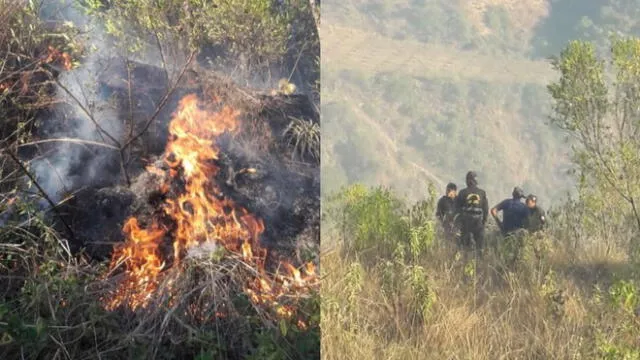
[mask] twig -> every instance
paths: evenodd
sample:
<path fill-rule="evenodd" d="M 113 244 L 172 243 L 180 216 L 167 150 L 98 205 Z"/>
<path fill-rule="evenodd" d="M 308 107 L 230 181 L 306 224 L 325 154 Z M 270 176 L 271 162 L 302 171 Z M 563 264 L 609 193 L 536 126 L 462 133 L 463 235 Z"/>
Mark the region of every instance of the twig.
<path fill-rule="evenodd" d="M 133 137 L 135 124 L 134 123 L 133 109 L 132 90 L 131 81 L 132 83 L 131 68 L 128 58 L 126 59 L 127 73 L 127 84 L 128 90 L 129 112 L 129 138 Z M 129 162 L 131 159 L 132 151 L 129 151 Z M 130 164 L 127 162 L 127 166 Z"/>
<path fill-rule="evenodd" d="M 105 130 L 102 127 L 93 116 L 91 112 L 86 108 L 78 98 L 57 79 L 55 79 L 56 84 L 66 92 L 78 105 L 81 109 L 89 118 L 100 132 L 108 137 L 115 144 L 120 147 L 120 142 L 116 139 L 109 133 Z"/>
<path fill-rule="evenodd" d="M 293 68 L 287 80 L 287 82 L 291 82 L 290 81 L 297 68 L 298 63 L 304 50 L 307 45 L 307 44 L 306 40 L 305 42 L 301 48 L 301 49 L 294 64 Z"/>
<path fill-rule="evenodd" d="M 168 101 L 168 100 L 177 88 L 179 83 L 193 59 L 196 53 L 194 50 L 189 57 L 186 63 L 180 73 L 176 81 L 165 95 L 156 109 L 154 113 L 147 121 L 140 132 L 130 139 L 121 147 L 121 152 L 125 149 L 132 143 L 140 137 L 146 132 L 150 125 L 157 117 Z"/>
<path fill-rule="evenodd" d="M 53 139 L 48 139 L 29 142 L 22 144 L 18 145 L 18 147 L 22 147 L 52 142 L 64 142 L 80 144 L 89 145 L 93 145 L 107 148 L 115 150 L 119 150 L 119 148 L 115 146 L 100 142 L 95 141 L 78 139 L 72 138 L 55 138 Z"/>
<path fill-rule="evenodd" d="M 159 51 L 164 71 L 167 84 L 169 84 L 170 80 L 166 62 L 162 45 L 157 31 L 154 31 L 154 34 Z"/>
<path fill-rule="evenodd" d="M 29 178 L 41 193 L 45 200 L 47 201 L 62 223 L 67 231 L 70 239 L 74 239 L 75 237 L 73 232 L 70 226 L 66 222 L 59 211 L 55 203 L 51 199 L 43 188 L 39 184 L 34 177 L 24 165 L 17 157 L 15 154 L 7 149 L 5 151 L 11 158 L 21 169 Z"/>

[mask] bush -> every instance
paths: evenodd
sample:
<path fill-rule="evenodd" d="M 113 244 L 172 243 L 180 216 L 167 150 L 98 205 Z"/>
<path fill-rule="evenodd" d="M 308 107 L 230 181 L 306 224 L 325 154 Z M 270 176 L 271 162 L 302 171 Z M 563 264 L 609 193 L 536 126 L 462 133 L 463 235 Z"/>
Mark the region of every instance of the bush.
<path fill-rule="evenodd" d="M 334 225 L 344 238 L 337 245 L 337 251 L 327 252 L 321 259 L 325 276 L 323 282 L 322 326 L 323 330 L 322 352 L 325 359 L 382 357 L 387 358 L 421 359 L 426 352 L 438 358 L 462 358 L 493 359 L 496 355 L 511 354 L 515 347 L 536 357 L 559 358 L 637 359 L 639 295 L 637 284 L 637 264 L 619 263 L 622 250 L 619 246 L 604 256 L 598 244 L 583 244 L 578 248 L 571 247 L 574 237 L 585 233 L 580 222 L 580 204 L 574 203 L 549 212 L 550 228 L 541 234 L 520 236 L 509 241 L 487 229 L 487 243 L 491 245 L 483 261 L 474 261 L 440 240 L 438 232 L 433 229 L 433 196 L 410 211 L 392 193 L 382 188 L 370 188 L 354 185 L 335 195 L 330 217 L 323 221 L 323 226 Z"/>
<path fill-rule="evenodd" d="M 344 189 L 328 200 L 339 206 L 335 209 L 340 212 L 332 215 L 341 219 L 340 226 L 343 236 L 352 235 L 348 245 L 349 249 L 358 252 L 377 247 L 377 251 L 382 253 L 386 250 L 392 250 L 397 241 L 407 233 L 408 227 L 401 217 L 403 208 L 401 201 L 394 197 L 389 189 L 377 188 L 371 191 L 361 186 L 353 186 Z"/>

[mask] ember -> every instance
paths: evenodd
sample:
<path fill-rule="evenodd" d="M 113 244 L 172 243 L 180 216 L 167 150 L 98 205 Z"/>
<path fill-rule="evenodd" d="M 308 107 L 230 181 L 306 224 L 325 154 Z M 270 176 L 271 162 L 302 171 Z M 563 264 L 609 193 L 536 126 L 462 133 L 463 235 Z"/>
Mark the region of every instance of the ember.
<path fill-rule="evenodd" d="M 61 51 L 49 45 L 45 60 L 44 58 L 43 62 L 48 64 L 51 63 L 60 62 L 63 69 L 68 71 L 72 69 L 72 63 L 71 58 L 69 54 L 65 52 L 61 52 Z"/>
<path fill-rule="evenodd" d="M 264 230 L 263 221 L 229 199 L 217 196 L 221 191 L 214 181 L 219 169 L 214 163 L 220 152 L 213 140 L 225 133 L 238 131 L 238 111 L 226 106 L 215 112 L 200 109 L 196 95 L 187 95 L 182 99 L 169 127 L 171 136 L 165 151 L 165 162 L 169 167 L 167 182 L 158 185 L 161 192 L 167 193 L 173 182 L 184 182 L 183 190 L 165 199 L 161 209 L 175 225 L 175 229 L 169 230 L 156 218 L 148 226 L 141 228 L 136 216 L 127 220 L 123 229 L 127 240 L 113 252 L 109 274 L 123 265 L 125 278 L 111 297 L 105 300 L 107 309 L 111 310 L 125 305 L 133 310 L 146 307 L 158 288 L 160 279 L 169 262 L 171 268 L 176 268 L 189 249 L 208 244 L 223 247 L 254 268 L 255 279 L 248 279 L 245 291 L 254 304 L 272 309 L 280 316 L 290 318 L 296 310 L 290 305 L 282 305 L 278 300 L 283 296 L 306 292 L 316 283 L 315 266 L 311 263 L 304 265 L 304 277 L 296 267 L 288 263 L 283 264 L 287 274 L 269 274 L 264 267 L 267 251 L 259 244 L 259 239 Z M 171 242 L 173 250 L 172 260 L 159 249 L 168 238 Z M 146 171 L 164 176 L 165 171 L 149 165 Z M 256 169 L 245 169 L 250 172 Z"/>

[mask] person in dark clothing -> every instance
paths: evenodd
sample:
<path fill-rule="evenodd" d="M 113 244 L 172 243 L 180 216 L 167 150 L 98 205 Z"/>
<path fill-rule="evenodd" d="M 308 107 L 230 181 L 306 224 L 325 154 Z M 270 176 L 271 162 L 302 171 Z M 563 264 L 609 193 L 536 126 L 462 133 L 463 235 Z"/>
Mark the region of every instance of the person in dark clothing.
<path fill-rule="evenodd" d="M 532 233 L 540 231 L 545 227 L 546 221 L 545 211 L 537 205 L 537 198 L 534 194 L 529 194 L 526 199 L 526 205 L 528 210 L 528 214 L 525 220 L 524 225 L 525 229 Z"/>
<path fill-rule="evenodd" d="M 528 214 L 528 210 L 525 204 L 520 200 L 525 197 L 521 188 L 515 187 L 512 193 L 512 198 L 503 200 L 491 209 L 491 214 L 501 228 L 503 235 L 508 235 L 520 229 L 524 228 L 524 222 Z M 502 223 L 497 216 L 498 211 L 503 211 L 503 218 Z"/>
<path fill-rule="evenodd" d="M 440 221 L 445 231 L 445 235 L 449 238 L 453 238 L 456 232 L 455 223 L 456 208 L 455 207 L 455 200 L 457 193 L 457 186 L 453 183 L 449 183 L 446 187 L 446 193 L 442 196 L 438 202 L 437 206 L 436 215 Z"/>
<path fill-rule="evenodd" d="M 477 174 L 473 171 L 469 171 L 466 176 L 466 183 L 467 187 L 461 190 L 456 197 L 456 208 L 460 216 L 461 234 L 461 245 L 465 247 L 472 247 L 472 237 L 477 254 L 481 255 L 484 245 L 484 229 L 488 215 L 488 201 L 486 196 L 486 192 L 478 187 L 477 178 Z"/>

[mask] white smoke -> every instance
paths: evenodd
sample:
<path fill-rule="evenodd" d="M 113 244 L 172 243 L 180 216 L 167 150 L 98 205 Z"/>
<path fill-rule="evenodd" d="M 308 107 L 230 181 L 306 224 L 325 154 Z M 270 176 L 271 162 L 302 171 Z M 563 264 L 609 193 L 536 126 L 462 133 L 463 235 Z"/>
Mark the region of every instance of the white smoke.
<path fill-rule="evenodd" d="M 72 24 L 82 35 L 84 45 L 90 51 L 72 71 L 62 71 L 58 79 L 60 85 L 57 89 L 57 100 L 68 105 L 71 111 L 56 111 L 53 118 L 43 120 L 56 130 L 46 135 L 50 139 L 72 139 L 102 143 L 114 147 L 125 143 L 129 134 L 124 125 L 128 119 L 119 119 L 118 111 L 101 92 L 101 79 L 113 79 L 121 75 L 122 50 L 110 41 L 101 18 L 88 16 L 73 0 L 44 0 L 41 16 L 44 20 Z M 84 185 L 95 185 L 122 175 L 117 167 L 118 151 L 111 148 L 75 142 L 56 142 L 53 150 L 31 161 L 30 167 L 34 171 L 39 183 L 54 202 L 59 202 L 66 193 Z M 128 59 L 143 64 L 166 68 L 169 78 L 174 79 L 185 63 L 185 54 L 180 51 L 180 40 L 165 38 L 159 48 L 152 38 L 146 47 L 134 54 L 127 54 Z M 268 73 L 251 73 L 250 69 L 235 68 L 231 69 L 223 65 L 215 69 L 224 73 L 236 83 L 260 89 L 275 89 L 280 78 L 291 78 L 292 82 L 303 82 L 293 73 L 274 68 Z M 147 119 L 134 119 L 139 123 Z M 112 138 L 116 139 L 119 144 L 115 143 Z M 92 154 L 88 159 L 86 154 Z"/>
<path fill-rule="evenodd" d="M 81 32 L 82 43 L 89 50 L 79 65 L 68 71 L 62 71 L 59 76 L 56 92 L 58 101 L 67 105 L 64 111 L 56 111 L 54 118 L 43 119 L 59 129 L 47 135 L 51 139 L 71 139 L 91 141 L 117 147 L 127 141 L 123 136 L 123 123 L 113 105 L 101 95 L 99 78 L 105 78 L 113 71 L 110 67 L 117 58 L 118 49 L 108 41 L 108 36 L 99 18 L 90 17 L 70 0 L 57 1 L 49 0 L 43 4 L 41 15 L 43 20 L 69 24 Z M 60 201 L 64 193 L 80 186 L 108 179 L 114 176 L 113 170 L 106 166 L 107 162 L 118 156 L 117 149 L 75 142 L 57 142 L 53 152 L 31 162 L 31 168 L 35 173 L 39 183 L 54 202 Z M 144 53 L 136 60 L 140 62 L 159 64 L 151 59 L 158 58 Z M 88 152 L 92 154 L 91 159 L 85 159 Z"/>

